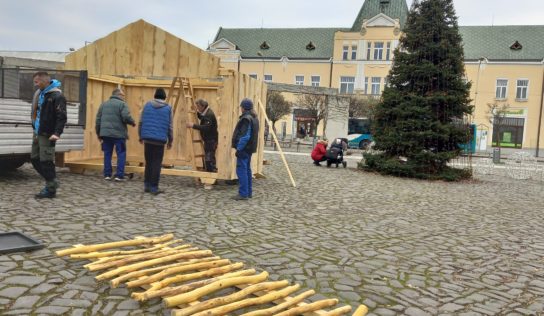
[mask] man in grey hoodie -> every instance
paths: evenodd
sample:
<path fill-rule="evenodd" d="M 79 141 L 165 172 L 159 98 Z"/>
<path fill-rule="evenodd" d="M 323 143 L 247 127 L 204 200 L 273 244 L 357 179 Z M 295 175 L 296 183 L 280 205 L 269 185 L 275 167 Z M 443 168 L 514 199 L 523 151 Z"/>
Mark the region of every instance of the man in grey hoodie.
<path fill-rule="evenodd" d="M 125 94 L 121 89 L 114 89 L 109 100 L 103 103 L 100 107 L 97 114 L 95 127 L 97 135 L 102 144 L 102 149 L 104 153 L 104 168 L 103 172 L 105 180 L 111 180 L 112 174 L 112 158 L 114 146 L 117 154 L 117 169 L 114 180 L 117 181 L 124 181 L 124 175 L 126 159 L 126 140 L 128 137 L 127 124 L 134 126 L 136 125 L 134 119 L 131 117 L 129 109 L 124 100 Z"/>

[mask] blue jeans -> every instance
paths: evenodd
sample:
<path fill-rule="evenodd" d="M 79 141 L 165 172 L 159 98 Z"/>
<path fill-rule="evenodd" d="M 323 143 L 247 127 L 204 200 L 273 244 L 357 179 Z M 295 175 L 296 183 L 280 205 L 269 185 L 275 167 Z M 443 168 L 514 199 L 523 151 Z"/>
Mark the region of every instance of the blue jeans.
<path fill-rule="evenodd" d="M 117 170 L 115 176 L 119 178 L 123 178 L 125 173 L 126 153 L 126 141 L 124 138 L 120 138 L 102 137 L 102 149 L 104 153 L 104 169 L 103 173 L 105 177 L 112 177 L 112 163 L 113 149 L 115 145 L 115 147 L 117 158 Z"/>
<path fill-rule="evenodd" d="M 239 195 L 243 197 L 252 197 L 252 181 L 251 162 L 251 158 L 252 154 L 249 154 L 245 152 L 240 152 L 239 157 L 237 157 L 236 172 L 237 176 L 239 180 Z"/>

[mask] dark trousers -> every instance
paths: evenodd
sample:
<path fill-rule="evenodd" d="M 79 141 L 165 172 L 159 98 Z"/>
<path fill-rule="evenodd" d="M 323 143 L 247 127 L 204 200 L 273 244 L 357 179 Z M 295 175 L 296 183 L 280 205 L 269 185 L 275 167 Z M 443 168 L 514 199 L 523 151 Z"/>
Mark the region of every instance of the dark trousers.
<path fill-rule="evenodd" d="M 144 183 L 145 187 L 150 189 L 152 193 L 158 190 L 159 181 L 164 152 L 165 145 L 160 145 L 145 143 L 144 146 L 145 166 Z"/>
<path fill-rule="evenodd" d="M 237 158 L 236 174 L 237 174 L 239 181 L 239 195 L 243 197 L 252 197 L 252 182 L 251 159 L 252 155 L 242 151 Z"/>
<path fill-rule="evenodd" d="M 54 161 L 56 141 L 50 141 L 48 136 L 34 134 L 31 151 L 31 162 L 35 170 L 45 179 L 47 188 L 51 193 L 55 193 L 58 186 L 58 182 L 56 178 L 56 173 Z"/>
<path fill-rule="evenodd" d="M 317 160 L 314 159 L 314 164 L 318 164 L 319 163 L 327 160 L 326 156 L 323 156 L 321 159 Z"/>
<path fill-rule="evenodd" d="M 126 161 L 126 139 L 122 138 L 102 137 L 102 149 L 104 153 L 104 169 L 103 173 L 105 177 L 111 177 L 112 173 L 112 160 L 114 146 L 116 151 L 117 159 L 117 166 L 116 177 L 120 178 L 124 178 L 124 173 Z"/>
<path fill-rule="evenodd" d="M 215 172 L 217 171 L 216 162 L 216 157 L 217 141 L 215 140 L 210 140 L 212 141 L 207 141 L 204 143 L 205 159 L 205 167 L 206 171 L 211 172 Z"/>

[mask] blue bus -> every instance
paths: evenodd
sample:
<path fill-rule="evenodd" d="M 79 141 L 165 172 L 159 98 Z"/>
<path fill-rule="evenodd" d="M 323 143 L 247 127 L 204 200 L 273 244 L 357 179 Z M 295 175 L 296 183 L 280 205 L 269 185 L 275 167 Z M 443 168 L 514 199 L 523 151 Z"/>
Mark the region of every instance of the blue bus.
<path fill-rule="evenodd" d="M 370 120 L 367 118 L 348 118 L 348 148 L 355 148 L 364 149 L 368 147 L 373 140 L 372 138 L 370 126 Z"/>

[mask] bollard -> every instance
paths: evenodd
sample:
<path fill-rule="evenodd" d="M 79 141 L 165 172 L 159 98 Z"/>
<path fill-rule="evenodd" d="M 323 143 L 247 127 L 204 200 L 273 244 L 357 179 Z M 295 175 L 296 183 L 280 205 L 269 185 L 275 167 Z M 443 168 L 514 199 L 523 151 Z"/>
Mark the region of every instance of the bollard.
<path fill-rule="evenodd" d="M 496 148 L 493 148 L 493 163 L 495 164 L 499 164 L 500 162 L 501 157 L 501 152 L 500 147 Z"/>

